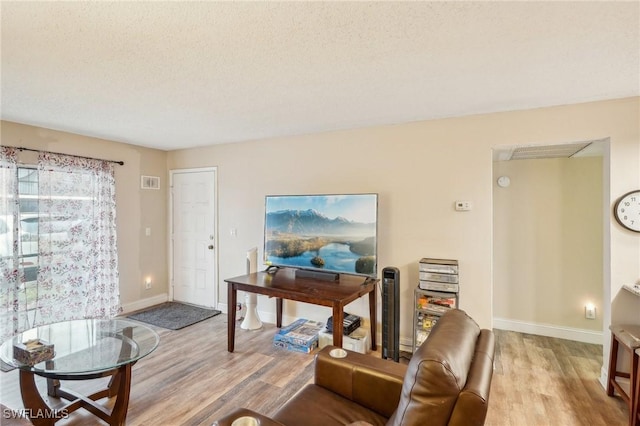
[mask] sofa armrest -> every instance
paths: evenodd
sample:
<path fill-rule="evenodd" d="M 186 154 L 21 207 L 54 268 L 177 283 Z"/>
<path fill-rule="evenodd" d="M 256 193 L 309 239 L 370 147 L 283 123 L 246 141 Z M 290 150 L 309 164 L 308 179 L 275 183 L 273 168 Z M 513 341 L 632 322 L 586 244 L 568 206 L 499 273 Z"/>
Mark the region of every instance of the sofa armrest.
<path fill-rule="evenodd" d="M 343 358 L 335 358 L 330 355 L 330 351 L 337 348 L 333 346 L 327 346 L 316 355 L 315 366 L 315 384 L 331 391 L 372 410 L 385 417 L 389 418 L 398 406 L 406 369 L 406 365 L 346 350 L 347 356 Z"/>
<path fill-rule="evenodd" d="M 256 419 L 259 426 L 285 426 L 281 423 L 276 421 L 270 418 L 258 413 L 248 409 L 240 408 L 232 412 L 217 420 L 213 424 L 213 426 L 230 426 L 236 420 L 242 417 L 252 417 Z"/>

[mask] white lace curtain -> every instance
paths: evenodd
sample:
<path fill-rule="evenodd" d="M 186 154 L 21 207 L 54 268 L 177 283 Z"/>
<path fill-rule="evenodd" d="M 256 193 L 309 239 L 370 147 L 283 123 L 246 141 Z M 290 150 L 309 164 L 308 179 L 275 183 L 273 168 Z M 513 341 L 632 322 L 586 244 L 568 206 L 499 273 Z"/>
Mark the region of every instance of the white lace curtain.
<path fill-rule="evenodd" d="M 19 230 L 14 228 L 13 255 L 8 263 L 0 263 L 0 272 L 4 280 L 0 294 L 2 308 L 12 312 L 7 330 L 3 319 L 3 335 L 10 335 L 38 325 L 80 318 L 111 318 L 120 312 L 116 232 L 115 185 L 113 163 L 105 161 L 40 152 L 37 171 L 37 268 L 30 266 L 20 254 L 18 237 L 25 234 L 23 227 L 26 221 L 23 214 L 17 222 Z M 3 185 L 3 194 L 12 192 L 0 206 L 17 217 L 19 208 L 16 178 L 7 177 Z M 2 162 L 15 165 L 15 151 L 4 150 Z M 26 284 L 30 274 L 26 273 L 30 267 L 37 270 L 35 285 Z"/>
<path fill-rule="evenodd" d="M 20 304 L 18 290 L 24 277 L 23 272 L 18 266 L 19 264 L 17 234 L 19 207 L 18 200 L 16 196 L 18 190 L 17 179 L 17 152 L 14 148 L 6 147 L 0 147 L 0 287 L 0 340 L 4 340 L 16 332 L 18 323 L 26 323 L 25 312 L 20 312 L 19 308 Z"/>

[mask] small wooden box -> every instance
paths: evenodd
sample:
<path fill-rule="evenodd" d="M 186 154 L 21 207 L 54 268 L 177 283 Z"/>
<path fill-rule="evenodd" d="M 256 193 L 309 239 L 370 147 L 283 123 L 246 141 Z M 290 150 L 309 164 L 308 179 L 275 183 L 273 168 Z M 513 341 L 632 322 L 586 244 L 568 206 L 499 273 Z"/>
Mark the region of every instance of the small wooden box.
<path fill-rule="evenodd" d="M 13 349 L 13 358 L 23 364 L 32 366 L 41 362 L 54 358 L 54 345 L 39 339 L 33 339 L 26 342 L 14 344 Z"/>

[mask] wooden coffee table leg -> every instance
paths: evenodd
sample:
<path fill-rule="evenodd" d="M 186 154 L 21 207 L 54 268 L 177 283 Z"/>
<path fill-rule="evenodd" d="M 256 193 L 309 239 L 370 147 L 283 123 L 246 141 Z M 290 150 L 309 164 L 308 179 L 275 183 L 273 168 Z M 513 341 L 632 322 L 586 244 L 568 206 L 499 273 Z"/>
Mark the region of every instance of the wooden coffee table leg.
<path fill-rule="evenodd" d="M 111 417 L 109 422 L 110 426 L 124 426 L 125 423 L 130 395 L 131 377 L 131 364 L 126 364 L 120 368 L 116 374 L 118 376 L 114 384 L 117 383 L 117 397 L 116 402 L 111 413 Z"/>
<path fill-rule="evenodd" d="M 121 379 L 121 375 L 119 374 L 120 370 L 117 371 L 111 378 L 107 387 L 106 392 L 107 396 L 110 398 L 118 395 L 118 394 L 120 390 Z"/>
<path fill-rule="evenodd" d="M 48 378 L 46 379 L 47 385 L 47 394 L 50 396 L 55 397 L 59 397 L 60 381 L 56 379 Z M 54 363 L 51 361 L 47 361 L 45 362 L 47 370 L 48 369 L 53 369 Z"/>
<path fill-rule="evenodd" d="M 32 423 L 37 426 L 53 426 L 57 420 L 53 414 L 51 408 L 46 404 L 36 386 L 34 373 L 28 371 L 20 370 L 19 377 L 22 399 L 25 407 Z"/>

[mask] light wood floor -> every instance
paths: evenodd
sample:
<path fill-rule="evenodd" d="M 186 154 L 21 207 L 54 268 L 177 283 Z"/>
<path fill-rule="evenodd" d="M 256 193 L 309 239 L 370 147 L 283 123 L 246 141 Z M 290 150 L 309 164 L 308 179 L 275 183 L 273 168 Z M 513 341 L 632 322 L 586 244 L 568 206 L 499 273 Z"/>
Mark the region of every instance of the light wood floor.
<path fill-rule="evenodd" d="M 247 407 L 268 415 L 272 413 L 306 383 L 312 380 L 314 356 L 275 349 L 270 343 L 276 327 L 267 323 L 261 331 L 247 331 L 236 328 L 236 351 L 232 355 L 226 351 L 227 316 L 221 315 L 176 332 L 157 328 L 162 340 L 157 350 L 134 366 L 127 424 L 131 426 L 142 425 L 211 425 L 215 419 L 237 407 Z M 498 426 L 607 425 L 625 425 L 628 414 L 625 406 L 619 397 L 609 398 L 598 381 L 602 360 L 602 346 L 496 330 L 497 341 L 495 369 L 486 424 Z M 16 371 L 0 374 L 0 403 L 15 409 L 22 408 Z M 102 422 L 80 409 L 58 425 L 94 425 Z M 83 382 L 62 382 L 65 386 L 86 393 L 103 385 L 105 379 Z M 42 379 L 40 384 L 44 393 L 45 383 Z"/>

